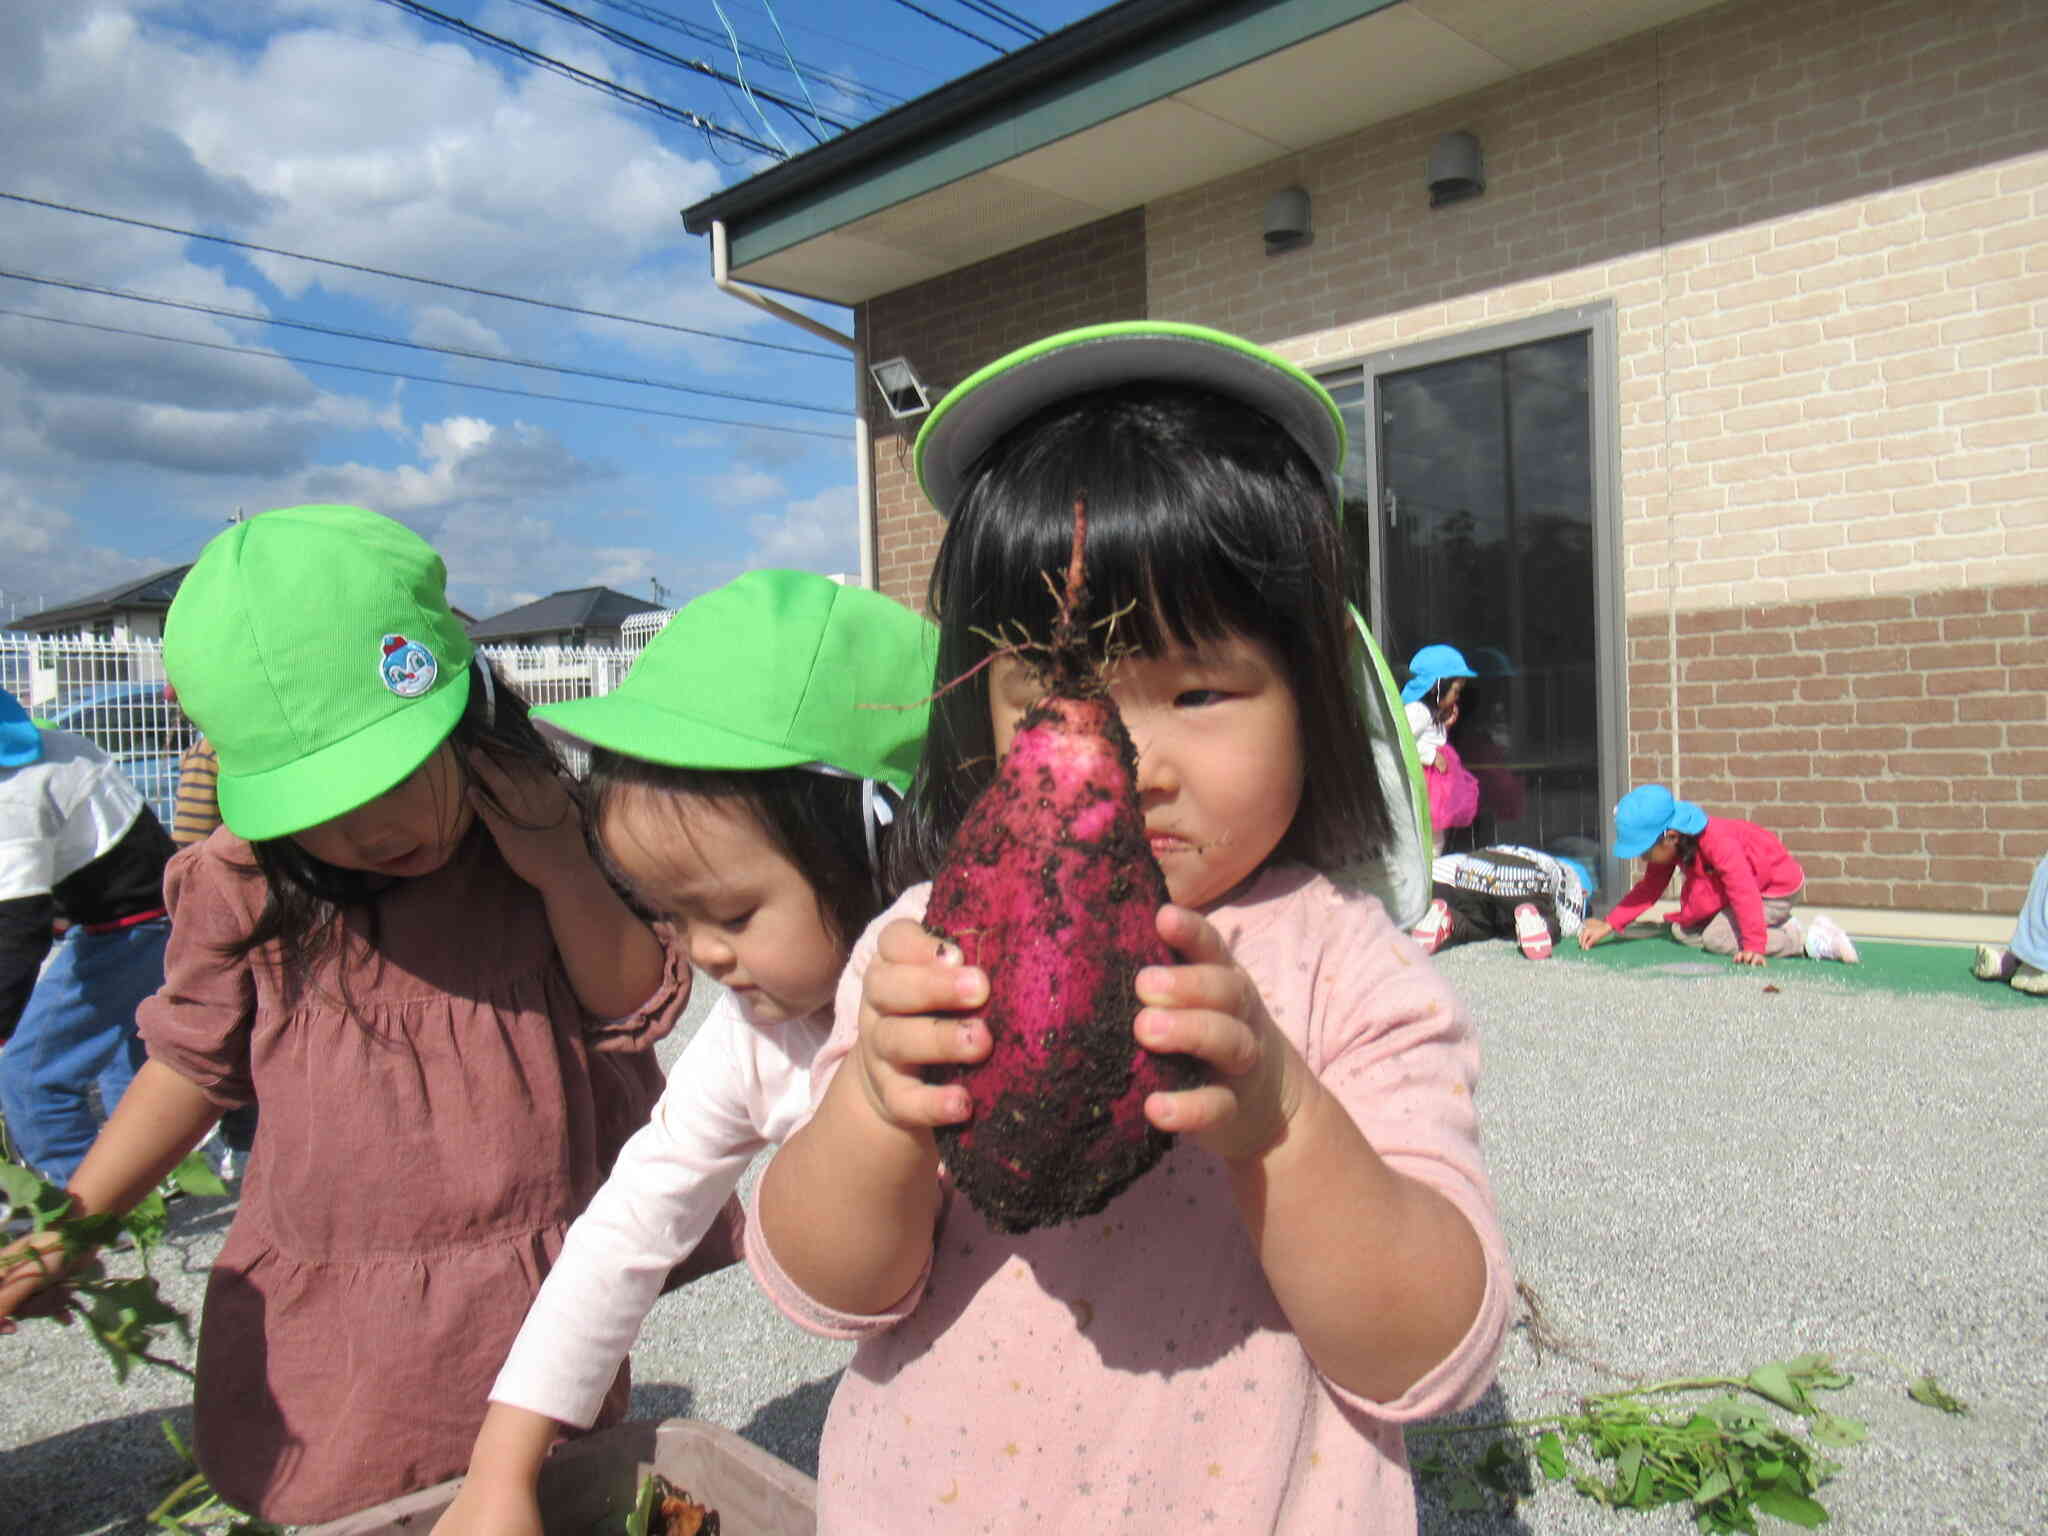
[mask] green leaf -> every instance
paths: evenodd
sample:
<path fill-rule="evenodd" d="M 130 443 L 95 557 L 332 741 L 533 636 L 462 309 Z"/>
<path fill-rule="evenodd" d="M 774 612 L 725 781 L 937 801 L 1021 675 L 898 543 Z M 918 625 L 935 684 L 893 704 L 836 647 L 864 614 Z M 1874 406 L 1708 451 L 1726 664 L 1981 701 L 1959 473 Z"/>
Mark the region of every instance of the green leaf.
<path fill-rule="evenodd" d="M 654 1477 L 651 1473 L 640 1483 L 634 1508 L 627 1521 L 626 1536 L 650 1536 L 650 1529 L 658 1497 L 658 1488 Z"/>
<path fill-rule="evenodd" d="M 1965 1403 L 1942 1389 L 1931 1374 L 1922 1375 L 1908 1386 L 1908 1395 L 1914 1401 L 1948 1414 L 1961 1416 L 1969 1414 L 1970 1410 Z"/>
<path fill-rule="evenodd" d="M 1788 1411 L 1805 1415 L 1812 1410 L 1806 1393 L 1793 1380 L 1790 1372 L 1783 1363 L 1775 1363 L 1756 1368 L 1745 1380 L 1750 1390 Z"/>
<path fill-rule="evenodd" d="M 1617 1488 L 1623 1498 L 1636 1503 L 1638 1496 L 1637 1484 L 1643 1461 L 1643 1444 L 1637 1440 L 1631 1440 L 1622 1450 L 1617 1460 Z"/>
<path fill-rule="evenodd" d="M 1447 1503 L 1450 1510 L 1459 1512 L 1482 1511 L 1489 1507 L 1484 1493 L 1476 1479 L 1468 1473 L 1453 1480 L 1450 1486 Z"/>
<path fill-rule="evenodd" d="M 223 1197 L 229 1193 L 227 1186 L 201 1152 L 195 1149 L 184 1158 L 170 1173 L 170 1179 L 187 1195 L 202 1197 Z"/>
<path fill-rule="evenodd" d="M 1866 1426 L 1860 1421 L 1835 1415 L 1824 1410 L 1817 1410 L 1809 1432 L 1817 1442 L 1834 1447 L 1845 1447 L 1861 1443 L 1867 1436 Z"/>
<path fill-rule="evenodd" d="M 0 1162 L 0 1194 L 12 1205 L 25 1207 L 33 1204 L 44 1182 L 28 1168 L 11 1162 Z"/>
<path fill-rule="evenodd" d="M 1756 1508 L 1777 1518 L 1805 1528 L 1815 1528 L 1828 1522 L 1829 1517 L 1823 1506 L 1813 1499 L 1779 1488 L 1763 1488 L 1756 1491 L 1754 1501 Z"/>
<path fill-rule="evenodd" d="M 1697 1505 L 1708 1504 L 1732 1491 L 1735 1483 L 1726 1468 L 1717 1468 L 1704 1479 L 1692 1495 L 1692 1501 Z"/>
<path fill-rule="evenodd" d="M 1538 1437 L 1536 1444 L 1536 1459 L 1547 1480 L 1554 1482 L 1563 1480 L 1567 1473 L 1567 1461 L 1562 1441 L 1554 1431 L 1547 1431 Z"/>

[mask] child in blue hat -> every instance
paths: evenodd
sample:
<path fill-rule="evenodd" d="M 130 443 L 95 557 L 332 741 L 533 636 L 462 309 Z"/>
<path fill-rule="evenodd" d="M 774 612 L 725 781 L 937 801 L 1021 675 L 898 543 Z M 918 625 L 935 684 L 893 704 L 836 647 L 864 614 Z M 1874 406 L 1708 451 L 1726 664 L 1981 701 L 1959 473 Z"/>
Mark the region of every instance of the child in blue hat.
<path fill-rule="evenodd" d="M 1643 785 L 1632 790 L 1614 806 L 1617 858 L 1645 858 L 1645 873 L 1604 920 L 1590 917 L 1578 932 L 1582 950 L 1630 924 L 1662 896 L 1676 870 L 1685 875 L 1680 907 L 1670 919 L 1670 936 L 1691 947 L 1731 956 L 1737 964 L 1762 966 L 1768 957 L 1794 956 L 1855 963 L 1860 959 L 1851 938 L 1828 916 L 1816 913 L 1804 926 L 1792 916 L 1792 904 L 1805 884 L 1803 870 L 1779 838 L 1759 825 L 1729 816 L 1710 816 L 1695 803 L 1676 798 L 1664 785 Z"/>
<path fill-rule="evenodd" d="M 1401 691 L 1406 715 L 1424 773 L 1435 843 L 1440 850 L 1445 831 L 1471 824 L 1478 812 L 1479 784 L 1449 741 L 1449 732 L 1458 720 L 1464 682 L 1477 676 L 1461 652 L 1448 644 L 1429 644 L 1418 650 L 1410 660 L 1410 678 Z"/>

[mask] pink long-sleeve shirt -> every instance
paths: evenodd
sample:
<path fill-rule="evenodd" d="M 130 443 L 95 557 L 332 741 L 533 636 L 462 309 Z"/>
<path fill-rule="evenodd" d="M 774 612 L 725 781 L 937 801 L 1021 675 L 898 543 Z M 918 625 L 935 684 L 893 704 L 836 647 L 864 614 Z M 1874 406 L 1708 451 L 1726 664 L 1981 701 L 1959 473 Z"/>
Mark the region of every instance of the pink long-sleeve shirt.
<path fill-rule="evenodd" d="M 1056 1531 L 1272 1533 L 1412 1532 L 1416 1522 L 1401 1426 L 1468 1405 L 1492 1379 L 1513 1293 L 1512 1276 L 1476 1137 L 1477 1044 L 1469 1017 L 1425 956 L 1370 897 L 1346 893 L 1303 868 L 1270 869 L 1240 898 L 1208 914 L 1259 988 L 1272 1017 L 1392 1167 L 1442 1192 L 1473 1224 L 1488 1263 L 1484 1299 L 1464 1339 L 1396 1401 L 1370 1402 L 1323 1377 L 1298 1343 L 1267 1282 L 1217 1159 L 1187 1140 L 1099 1215 L 1023 1235 L 999 1234 L 949 1190 L 925 1275 L 889 1314 L 853 1317 L 819 1305 L 789 1281 L 750 1213 L 746 1257 L 775 1305 L 809 1331 L 861 1341 L 831 1404 L 820 1453 L 820 1535 Z M 882 922 L 922 915 L 929 887 L 916 887 L 859 942 L 840 989 L 834 1034 L 814 1065 L 814 1100 L 854 1043 L 862 978 Z"/>
<path fill-rule="evenodd" d="M 1804 885 L 1804 871 L 1779 839 L 1764 827 L 1732 817 L 1710 816 L 1699 835 L 1695 854 L 1681 864 L 1685 878 L 1676 921 L 1687 928 L 1702 925 L 1725 908 L 1729 911 L 1743 950 L 1761 955 L 1767 943 L 1763 899 L 1794 897 Z M 1659 899 L 1680 863 L 1652 863 L 1607 917 L 1608 926 L 1621 931 Z"/>

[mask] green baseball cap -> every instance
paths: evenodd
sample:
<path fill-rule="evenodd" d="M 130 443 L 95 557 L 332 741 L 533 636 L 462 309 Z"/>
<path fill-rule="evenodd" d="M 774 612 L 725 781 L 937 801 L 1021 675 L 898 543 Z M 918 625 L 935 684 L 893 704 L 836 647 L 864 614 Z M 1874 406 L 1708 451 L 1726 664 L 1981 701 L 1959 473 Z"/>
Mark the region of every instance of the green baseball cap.
<path fill-rule="evenodd" d="M 1170 383 L 1205 389 L 1245 404 L 1265 414 L 1300 446 L 1328 483 L 1334 507 L 1341 509 L 1341 476 L 1347 438 L 1341 411 L 1318 380 L 1276 354 L 1239 337 L 1201 326 L 1163 321 L 1134 321 L 1088 326 L 1059 333 L 1000 357 L 950 390 L 925 420 L 914 446 L 915 467 L 921 488 L 941 516 L 950 515 L 979 456 L 1014 426 L 1056 400 L 1132 382 Z"/>
<path fill-rule="evenodd" d="M 444 563 L 428 544 L 399 522 L 355 506 L 312 505 L 271 511 L 235 525 L 209 542 L 182 583 L 164 622 L 164 661 L 181 707 L 218 750 L 218 806 L 230 830 L 253 841 L 284 836 L 338 817 L 386 792 L 416 769 L 452 730 L 468 699 L 472 645 L 446 602 Z"/>
<path fill-rule="evenodd" d="M 921 752 L 936 664 L 936 630 L 927 620 L 892 599 L 809 572 L 758 569 L 686 604 L 650 643 L 617 689 L 603 696 L 546 706 L 533 712 L 538 723 L 563 736 L 638 759 L 680 767 L 745 770 L 816 766 L 906 789 Z"/>

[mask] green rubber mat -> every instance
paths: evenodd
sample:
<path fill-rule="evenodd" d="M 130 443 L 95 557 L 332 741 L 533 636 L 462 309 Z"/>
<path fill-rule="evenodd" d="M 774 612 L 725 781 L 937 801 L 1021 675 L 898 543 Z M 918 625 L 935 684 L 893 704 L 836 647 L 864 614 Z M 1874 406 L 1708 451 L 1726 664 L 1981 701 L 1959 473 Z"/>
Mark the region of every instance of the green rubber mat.
<path fill-rule="evenodd" d="M 1974 945 L 1922 944 L 1874 940 L 1857 940 L 1860 962 L 1854 966 L 1796 958 L 1773 959 L 1758 973 L 1763 981 L 1789 993 L 1811 983 L 1890 993 L 1949 994 L 1989 1004 L 2038 1007 L 2048 1024 L 2048 998 L 2020 993 L 2005 983 L 1980 981 L 1971 973 Z M 1706 976 L 1739 970 L 1729 959 L 1688 948 L 1656 932 L 1610 938 L 1583 952 L 1571 940 L 1560 945 L 1556 953 L 1582 963 L 1675 976 Z"/>

